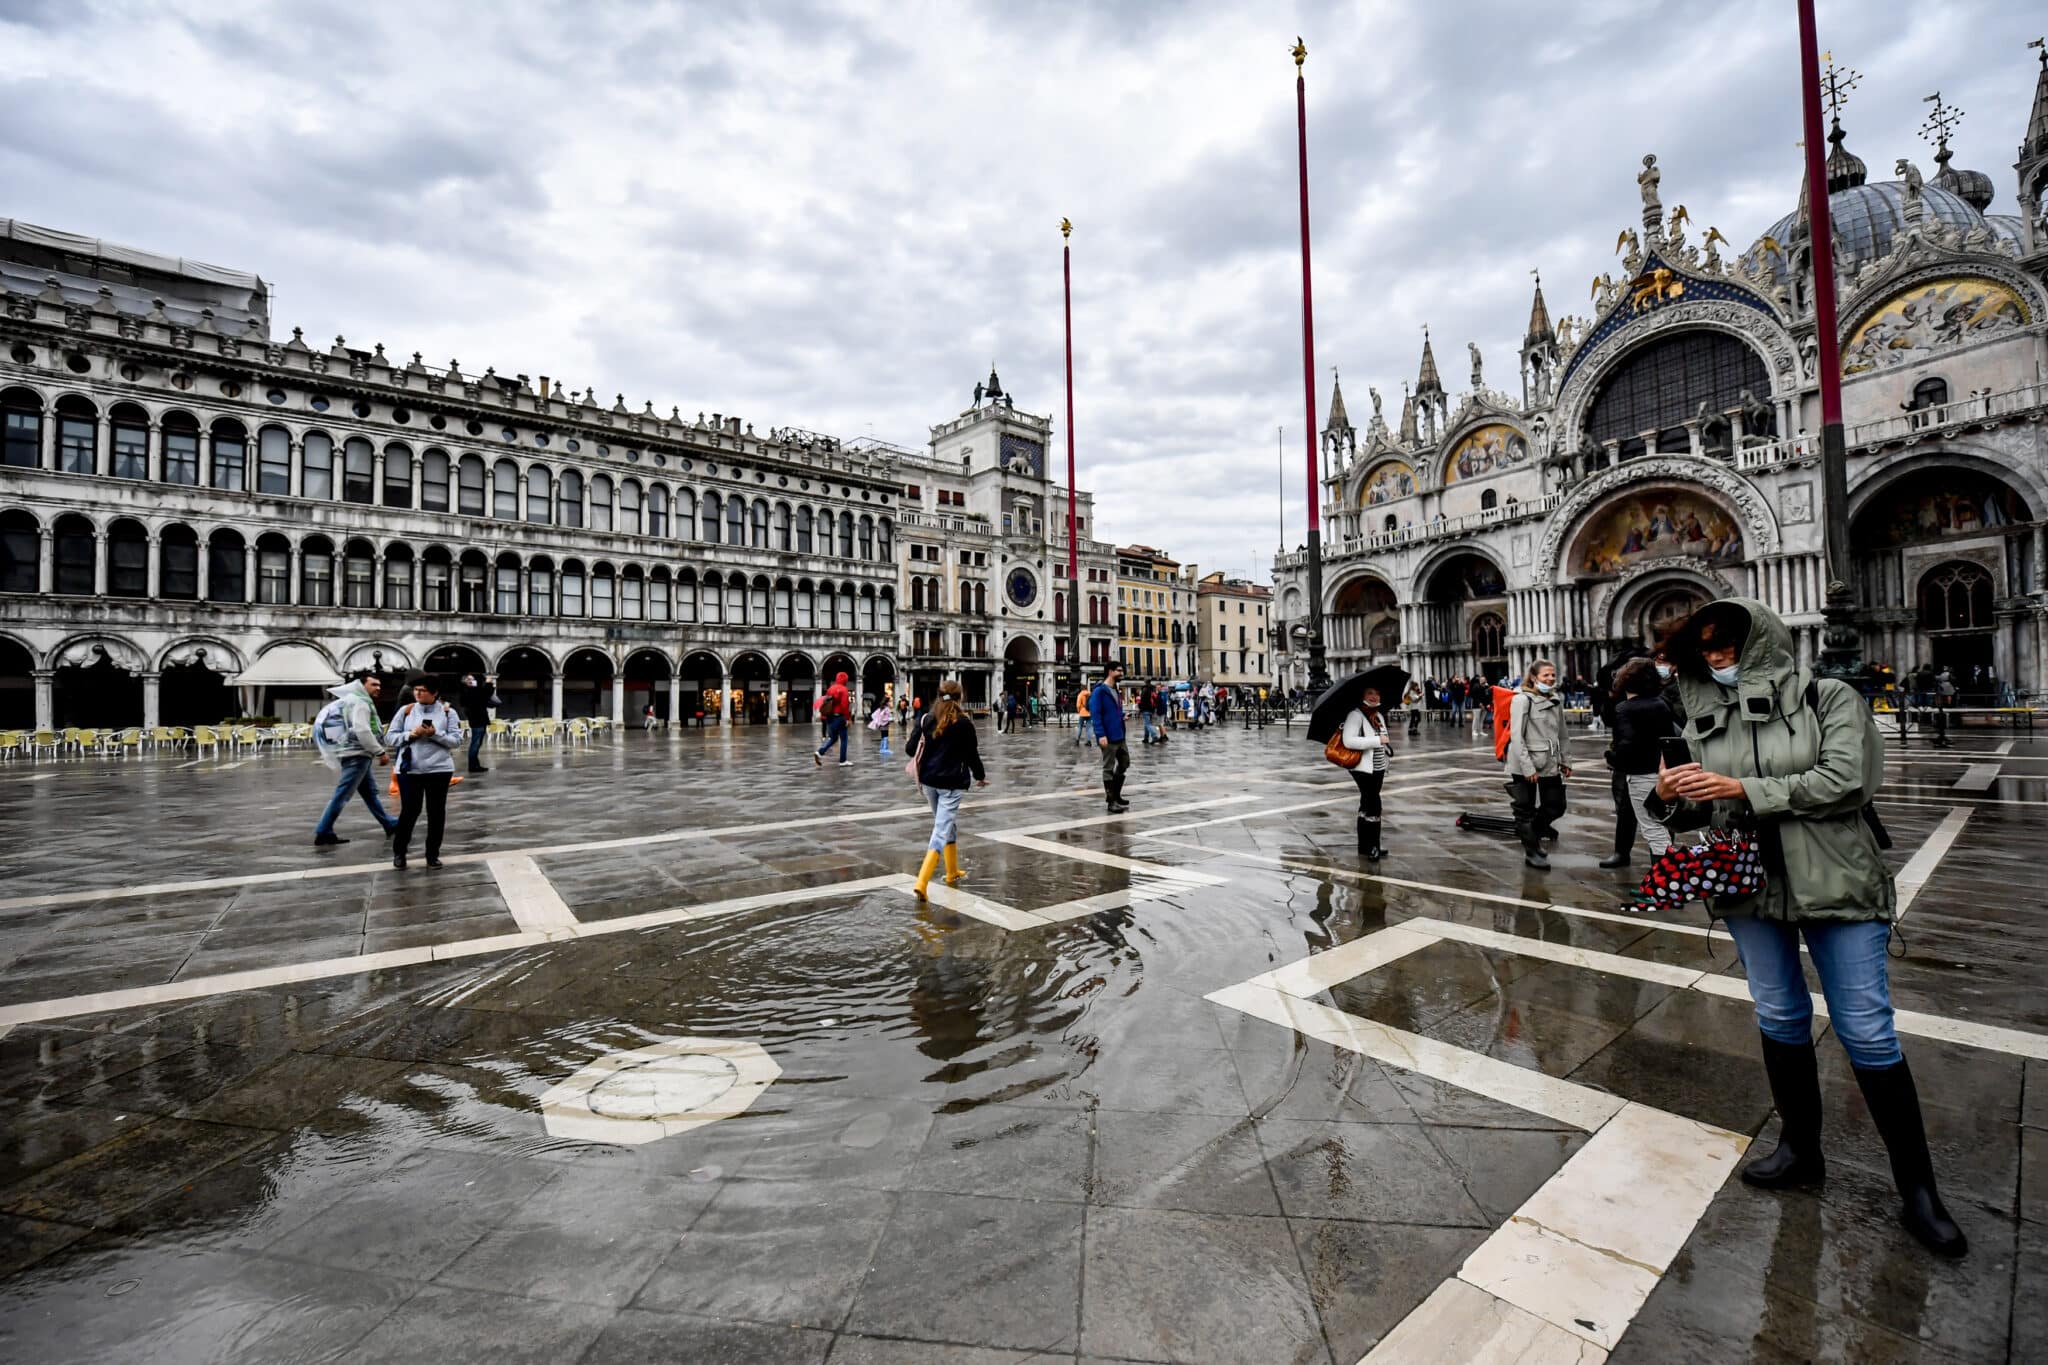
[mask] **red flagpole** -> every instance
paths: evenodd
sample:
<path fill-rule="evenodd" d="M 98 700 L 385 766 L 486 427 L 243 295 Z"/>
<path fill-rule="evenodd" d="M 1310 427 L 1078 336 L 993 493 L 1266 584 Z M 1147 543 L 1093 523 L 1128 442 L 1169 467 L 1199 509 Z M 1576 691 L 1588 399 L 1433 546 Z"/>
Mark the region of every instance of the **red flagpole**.
<path fill-rule="evenodd" d="M 1306 424 L 1308 539 L 1310 603 L 1309 679 L 1311 690 L 1319 692 L 1328 685 L 1323 634 L 1321 553 L 1314 350 L 1305 81 L 1306 46 L 1299 37 L 1292 54 L 1297 64 L 1297 92 L 1298 166 L 1302 280 L 1302 314 Z"/>
<path fill-rule="evenodd" d="M 1077 494 L 1076 490 L 1073 391 L 1070 220 L 1063 218 L 1061 224 L 1063 240 L 1063 283 L 1065 327 L 1066 434 L 1069 495 L 1067 521 L 1069 546 L 1068 563 L 1069 662 L 1076 690 L 1080 684 L 1082 673 L 1079 651 L 1079 619 L 1082 601 L 1078 578 Z"/>

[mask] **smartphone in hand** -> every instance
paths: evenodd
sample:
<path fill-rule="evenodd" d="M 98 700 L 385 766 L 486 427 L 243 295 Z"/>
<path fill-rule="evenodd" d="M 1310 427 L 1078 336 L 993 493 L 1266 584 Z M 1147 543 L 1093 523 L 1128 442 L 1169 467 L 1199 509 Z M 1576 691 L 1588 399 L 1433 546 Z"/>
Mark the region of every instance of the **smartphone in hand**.
<path fill-rule="evenodd" d="M 1660 757 L 1665 768 L 1674 769 L 1694 762 L 1684 738 L 1673 736 L 1669 736 L 1659 740 Z"/>

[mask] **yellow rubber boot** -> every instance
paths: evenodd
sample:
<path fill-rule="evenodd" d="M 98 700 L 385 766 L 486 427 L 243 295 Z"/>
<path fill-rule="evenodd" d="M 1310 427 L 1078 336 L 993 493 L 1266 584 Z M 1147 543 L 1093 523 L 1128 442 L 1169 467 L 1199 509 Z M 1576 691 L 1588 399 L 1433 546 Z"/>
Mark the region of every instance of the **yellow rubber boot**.
<path fill-rule="evenodd" d="M 914 892 L 919 899 L 926 898 L 928 885 L 939 863 L 940 853 L 928 850 L 925 854 L 920 870 L 914 885 Z"/>
<path fill-rule="evenodd" d="M 949 886 L 957 886 L 961 879 L 955 843 L 949 843 L 944 846 L 945 883 Z"/>

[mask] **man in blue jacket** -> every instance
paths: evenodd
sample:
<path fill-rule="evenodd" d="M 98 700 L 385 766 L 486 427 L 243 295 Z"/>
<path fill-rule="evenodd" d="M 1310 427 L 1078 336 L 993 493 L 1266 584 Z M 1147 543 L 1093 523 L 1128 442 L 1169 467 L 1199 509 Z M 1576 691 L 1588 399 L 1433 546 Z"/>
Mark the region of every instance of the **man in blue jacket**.
<path fill-rule="evenodd" d="M 1111 814 L 1127 811 L 1130 807 L 1122 798 L 1121 791 L 1129 762 L 1125 734 L 1123 702 L 1118 688 L 1123 674 L 1122 664 L 1114 662 L 1108 665 L 1103 680 L 1092 689 L 1089 704 L 1090 718 L 1102 756 L 1102 775 L 1107 807 Z"/>

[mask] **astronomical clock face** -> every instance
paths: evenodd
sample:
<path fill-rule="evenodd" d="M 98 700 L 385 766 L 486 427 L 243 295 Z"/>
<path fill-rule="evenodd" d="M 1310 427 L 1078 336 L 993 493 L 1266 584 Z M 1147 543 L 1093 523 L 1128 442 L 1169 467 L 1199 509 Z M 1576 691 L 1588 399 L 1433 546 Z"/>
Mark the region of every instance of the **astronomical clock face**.
<path fill-rule="evenodd" d="M 1029 571 L 1020 567 L 1012 570 L 1007 579 L 1007 593 L 1010 601 L 1019 608 L 1029 608 L 1036 599 L 1037 587 L 1035 579 Z"/>

